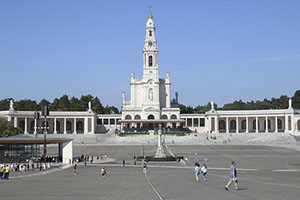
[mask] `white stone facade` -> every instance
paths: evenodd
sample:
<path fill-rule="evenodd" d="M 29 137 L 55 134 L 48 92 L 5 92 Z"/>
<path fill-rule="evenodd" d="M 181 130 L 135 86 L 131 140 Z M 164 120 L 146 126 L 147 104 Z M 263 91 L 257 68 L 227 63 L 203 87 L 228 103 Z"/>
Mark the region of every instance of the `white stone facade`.
<path fill-rule="evenodd" d="M 128 120 L 132 119 L 141 120 L 146 120 L 151 119 L 155 120 L 163 118 L 171 119 L 171 115 L 175 119 L 180 119 L 180 112 L 179 108 L 171 108 L 171 86 L 170 73 L 166 73 L 166 78 L 164 79 L 159 78 L 158 53 L 157 43 L 155 35 L 155 25 L 153 21 L 153 17 L 151 13 L 148 15 L 148 19 L 146 23 L 145 34 L 145 38 L 143 52 L 143 76 L 139 79 L 135 78 L 135 74 L 133 72 L 131 75 L 130 86 L 130 100 L 126 101 L 126 97 L 124 92 L 122 95 L 123 100 L 122 105 L 122 120 Z"/>

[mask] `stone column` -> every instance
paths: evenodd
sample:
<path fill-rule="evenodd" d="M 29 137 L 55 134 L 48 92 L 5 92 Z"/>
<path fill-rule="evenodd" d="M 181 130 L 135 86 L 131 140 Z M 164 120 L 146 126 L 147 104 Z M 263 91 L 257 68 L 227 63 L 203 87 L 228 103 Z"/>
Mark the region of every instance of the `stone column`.
<path fill-rule="evenodd" d="M 256 131 L 254 132 L 258 133 L 259 132 L 258 121 L 258 117 L 256 117 Z"/>
<path fill-rule="evenodd" d="M 91 130 L 93 135 L 95 132 L 95 122 L 94 124 L 95 120 L 94 115 L 91 119 Z"/>
<path fill-rule="evenodd" d="M 74 129 L 73 133 L 76 134 L 77 134 L 76 126 L 76 122 L 77 122 L 76 118 L 74 118 L 74 122 L 73 126 L 74 124 Z"/>
<path fill-rule="evenodd" d="M 277 134 L 278 130 L 278 119 L 276 115 L 275 117 L 275 131 Z"/>
<path fill-rule="evenodd" d="M 266 115 L 265 119 L 266 123 L 265 122 L 266 127 L 265 128 L 265 132 L 268 133 L 268 117 Z"/>
<path fill-rule="evenodd" d="M 85 117 L 84 120 L 84 134 L 88 134 L 88 117 Z"/>
<path fill-rule="evenodd" d="M 229 133 L 229 120 L 227 116 L 226 119 L 226 133 Z"/>
<path fill-rule="evenodd" d="M 189 118 L 185 118 L 185 127 L 187 127 L 187 119 Z"/>
<path fill-rule="evenodd" d="M 218 116 L 216 116 L 215 119 L 215 133 L 218 133 L 219 132 L 218 127 Z"/>
<path fill-rule="evenodd" d="M 289 132 L 288 131 L 288 117 L 289 116 L 285 115 L 285 133 Z"/>
<path fill-rule="evenodd" d="M 37 134 L 37 119 L 34 119 L 34 134 Z"/>
<path fill-rule="evenodd" d="M 28 120 L 27 116 L 26 118 L 25 116 L 25 127 L 24 134 L 28 134 L 27 124 Z"/>
<path fill-rule="evenodd" d="M 14 117 L 14 127 L 17 128 L 18 126 L 18 122 L 17 124 L 18 119 L 15 115 Z"/>
<path fill-rule="evenodd" d="M 236 119 L 236 133 L 239 133 L 239 120 L 238 122 L 239 118 L 237 116 Z"/>
<path fill-rule="evenodd" d="M 291 115 L 291 133 L 294 134 L 295 125 L 294 124 L 294 117 L 295 116 Z"/>
<path fill-rule="evenodd" d="M 64 132 L 62 133 L 67 134 L 66 125 L 67 120 L 68 119 L 64 118 Z"/>
<path fill-rule="evenodd" d="M 248 121 L 249 123 L 248 117 L 246 117 L 246 133 L 249 133 L 249 126 Z"/>
<path fill-rule="evenodd" d="M 57 127 L 56 118 L 54 118 L 54 119 L 54 129 L 53 133 L 56 134 L 57 134 L 57 128 L 56 125 Z"/>

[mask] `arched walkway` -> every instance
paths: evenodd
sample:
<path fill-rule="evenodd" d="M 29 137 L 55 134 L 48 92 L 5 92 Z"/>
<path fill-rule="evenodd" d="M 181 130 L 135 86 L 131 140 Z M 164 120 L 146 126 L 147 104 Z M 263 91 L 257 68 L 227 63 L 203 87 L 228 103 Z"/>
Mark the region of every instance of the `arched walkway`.
<path fill-rule="evenodd" d="M 76 124 L 76 132 L 79 133 L 83 133 L 83 122 L 81 121 L 77 121 Z"/>
<path fill-rule="evenodd" d="M 23 120 L 19 122 L 19 128 L 23 129 L 21 130 L 24 131 L 25 131 L 25 121 Z"/>
<path fill-rule="evenodd" d="M 230 132 L 236 131 L 236 120 L 231 120 L 230 123 Z"/>
<path fill-rule="evenodd" d="M 226 124 L 224 120 L 220 120 L 219 123 L 219 132 L 223 132 L 222 133 L 226 132 Z"/>
<path fill-rule="evenodd" d="M 66 124 L 66 129 L 67 133 L 72 133 L 72 123 L 69 121 L 67 121 Z"/>

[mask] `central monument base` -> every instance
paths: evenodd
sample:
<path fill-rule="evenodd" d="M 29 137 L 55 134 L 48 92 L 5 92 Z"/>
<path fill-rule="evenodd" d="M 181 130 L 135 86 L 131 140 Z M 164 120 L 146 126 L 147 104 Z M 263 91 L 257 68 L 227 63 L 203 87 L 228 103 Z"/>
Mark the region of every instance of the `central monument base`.
<path fill-rule="evenodd" d="M 154 156 L 154 158 L 165 158 L 166 156 L 164 153 L 163 147 L 162 144 L 161 135 L 162 137 L 161 124 L 159 124 L 158 137 L 158 145 L 156 153 Z"/>

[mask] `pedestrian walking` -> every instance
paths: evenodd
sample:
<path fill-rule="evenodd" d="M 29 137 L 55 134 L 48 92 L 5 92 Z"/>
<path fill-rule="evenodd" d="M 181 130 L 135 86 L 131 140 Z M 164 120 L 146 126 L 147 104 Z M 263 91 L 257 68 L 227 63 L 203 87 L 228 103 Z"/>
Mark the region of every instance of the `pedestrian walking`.
<path fill-rule="evenodd" d="M 145 173 L 146 175 L 147 171 L 147 165 L 144 161 L 143 168 L 143 173 Z"/>
<path fill-rule="evenodd" d="M 195 163 L 194 167 L 195 165 L 194 171 L 196 179 L 196 181 L 199 181 L 200 170 L 201 171 L 199 163 Z"/>
<path fill-rule="evenodd" d="M 104 180 L 106 176 L 106 170 L 107 169 L 103 168 L 101 170 L 101 175 Z"/>
<path fill-rule="evenodd" d="M 125 167 L 125 160 L 122 161 L 123 167 Z"/>
<path fill-rule="evenodd" d="M 201 169 L 202 177 L 205 182 L 207 180 L 206 176 L 208 171 L 207 165 L 205 164 L 204 163 Z"/>
<path fill-rule="evenodd" d="M 235 165 L 235 161 L 232 161 L 232 163 L 230 169 L 230 179 L 225 187 L 225 190 L 228 190 L 229 187 L 232 183 L 233 182 L 235 186 L 235 189 L 238 190 L 238 186 L 237 171 Z"/>
<path fill-rule="evenodd" d="M 76 163 L 73 167 L 73 172 L 74 174 L 78 174 L 77 165 Z"/>

